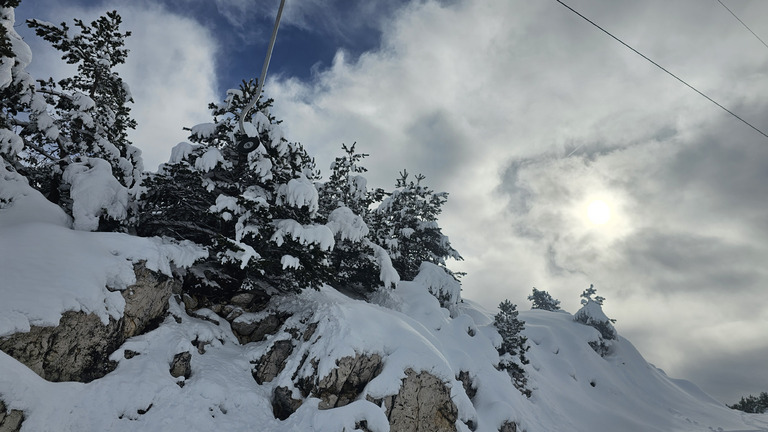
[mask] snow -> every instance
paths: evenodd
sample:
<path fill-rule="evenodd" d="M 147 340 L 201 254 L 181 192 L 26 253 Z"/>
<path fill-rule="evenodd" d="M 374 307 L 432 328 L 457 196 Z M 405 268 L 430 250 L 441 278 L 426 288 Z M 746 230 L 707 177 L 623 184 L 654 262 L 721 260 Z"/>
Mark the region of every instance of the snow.
<path fill-rule="evenodd" d="M 319 208 L 318 201 L 318 193 L 315 185 L 304 176 L 292 179 L 286 184 L 280 186 L 278 190 L 279 195 L 277 205 L 286 204 L 293 207 L 300 208 L 306 206 L 311 214 L 315 215 Z"/>
<path fill-rule="evenodd" d="M 71 218 L 59 207 L 51 203 L 36 190 L 29 186 L 27 179 L 19 174 L 6 169 L 0 157 L 0 229 L 26 223 L 32 223 L 37 222 L 66 227 L 72 227 Z"/>
<path fill-rule="evenodd" d="M 389 255 L 385 249 L 367 239 L 364 239 L 365 245 L 374 250 L 374 257 L 380 269 L 380 280 L 386 288 L 397 285 L 400 280 L 400 276 L 394 268 Z"/>
<path fill-rule="evenodd" d="M 237 213 L 239 209 L 236 198 L 220 194 L 216 199 L 216 201 L 214 205 L 210 207 L 209 211 L 216 213 L 223 212 L 227 210 L 233 213 Z M 229 217 L 231 218 L 231 213 Z"/>
<path fill-rule="evenodd" d="M 195 168 L 200 171 L 207 172 L 213 169 L 220 163 L 226 162 L 223 156 L 219 150 L 213 147 L 210 147 L 199 157 L 195 161 Z"/>
<path fill-rule="evenodd" d="M 6 36 L 10 42 L 11 50 L 15 56 L 14 58 L 0 57 L 0 90 L 5 88 L 14 82 L 19 82 L 18 76 L 26 73 L 22 71 L 30 64 L 32 56 L 31 51 L 29 47 L 15 30 L 15 12 L 13 8 L 4 7 L 0 9 L 0 25 L 5 27 Z"/>
<path fill-rule="evenodd" d="M 281 264 L 283 269 L 292 268 L 297 269 L 301 266 L 300 264 L 300 260 L 297 258 L 289 255 L 285 255 L 281 257 Z"/>
<path fill-rule="evenodd" d="M 274 220 L 274 224 L 277 229 L 270 240 L 276 243 L 279 248 L 284 242 L 285 236 L 288 235 L 303 245 L 317 245 L 322 250 L 330 251 L 334 248 L 335 242 L 333 234 L 327 226 L 319 225 L 303 225 L 292 219 Z"/>
<path fill-rule="evenodd" d="M 593 300 L 588 300 L 579 311 L 575 314 L 576 319 L 582 319 L 585 323 L 589 324 L 593 322 L 609 322 L 609 318 L 604 313 L 600 304 Z"/>
<path fill-rule="evenodd" d="M 349 240 L 355 242 L 361 241 L 369 232 L 369 230 L 363 219 L 347 207 L 339 207 L 331 212 L 328 217 L 327 225 L 331 232 L 341 240 Z"/>
<path fill-rule="evenodd" d="M 172 148 L 171 152 L 171 156 L 168 163 L 173 164 L 179 163 L 187 159 L 189 156 L 197 146 L 187 142 L 181 142 Z"/>
<path fill-rule="evenodd" d="M 63 180 L 71 185 L 70 196 L 73 200 L 72 209 L 75 230 L 93 231 L 98 228 L 100 217 L 104 214 L 116 220 L 122 220 L 127 216 L 128 190 L 117 181 L 112 174 L 111 166 L 106 160 L 95 158 L 89 158 L 84 162 L 74 162 L 68 165 L 63 175 Z"/>
<path fill-rule="evenodd" d="M 459 302 L 461 290 L 461 284 L 443 268 L 430 262 L 423 262 L 420 267 L 419 272 L 413 281 L 419 283 L 428 289 L 435 297 L 440 298 L 444 297 L 449 304 L 455 304 Z"/>
<path fill-rule="evenodd" d="M 193 126 L 191 129 L 191 134 L 204 139 L 212 137 L 216 132 L 216 125 L 213 123 L 204 123 Z"/>
<path fill-rule="evenodd" d="M 23 142 L 21 138 L 17 135 L 11 131 L 6 129 L 0 129 L 0 154 L 15 155 L 22 151 L 23 147 Z"/>
<path fill-rule="evenodd" d="M 84 94 L 79 92 L 75 92 L 72 97 L 72 101 L 77 110 L 82 111 L 86 111 L 95 108 L 96 104 L 94 100 L 88 96 Z"/>
<path fill-rule="evenodd" d="M 257 253 L 253 247 L 245 243 L 243 243 L 237 240 L 233 240 L 229 239 L 241 250 L 235 251 L 228 249 L 225 253 L 228 259 L 232 262 L 239 263 L 240 268 L 243 269 L 248 265 L 251 259 L 257 260 L 261 258 L 260 254 Z"/>

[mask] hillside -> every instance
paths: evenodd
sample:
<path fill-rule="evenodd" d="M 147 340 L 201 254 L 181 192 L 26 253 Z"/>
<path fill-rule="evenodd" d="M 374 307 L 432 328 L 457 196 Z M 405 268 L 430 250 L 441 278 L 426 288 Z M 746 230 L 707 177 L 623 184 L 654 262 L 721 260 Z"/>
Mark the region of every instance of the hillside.
<path fill-rule="evenodd" d="M 329 287 L 273 298 L 261 312 L 242 312 L 230 321 L 208 308 L 190 308 L 178 294 L 169 297 L 167 310 L 157 328 L 128 338 L 108 356 L 117 363 L 114 370 L 87 383 L 47 381 L 11 356 L 0 352 L 0 397 L 9 413 L 23 411 L 22 431 L 210 431 L 266 431 L 417 430 L 506 431 L 510 430 L 545 431 L 768 431 L 768 416 L 749 415 L 728 409 L 699 390 L 694 384 L 669 377 L 645 361 L 629 341 L 620 337 L 604 359 L 588 345 L 598 331 L 575 322 L 569 312 L 521 311 L 530 347 L 526 369 L 533 394 L 530 400 L 516 390 L 506 372 L 497 370 L 499 336 L 492 324 L 494 314 L 465 299 L 449 311 L 428 291 L 435 281 L 424 277 L 401 282 L 396 289 L 375 294 L 370 302 L 350 298 Z M 185 266 L 201 252 L 193 246 L 169 245 L 156 238 L 145 239 L 122 234 L 72 231 L 69 219 L 18 176 L 4 170 L 0 176 L 3 203 L 0 220 L 0 340 L 41 327 L 55 326 L 68 310 L 96 315 L 104 325 L 127 314 L 121 291 L 131 291 L 136 279 L 130 268 L 139 261 L 159 274 L 174 266 Z M 276 323 L 257 340 L 249 341 L 243 327 L 272 321 Z M 187 371 L 171 375 L 181 353 L 189 353 Z M 413 416 L 433 415 L 419 423 Z"/>

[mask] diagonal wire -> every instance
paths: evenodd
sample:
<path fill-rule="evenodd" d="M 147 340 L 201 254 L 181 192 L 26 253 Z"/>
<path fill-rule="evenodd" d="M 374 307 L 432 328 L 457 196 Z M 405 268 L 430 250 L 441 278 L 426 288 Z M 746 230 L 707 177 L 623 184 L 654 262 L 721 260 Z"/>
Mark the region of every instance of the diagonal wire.
<path fill-rule="evenodd" d="M 643 58 L 671 76 L 700 95 L 719 107 L 748 126 L 767 138 L 768 138 L 768 134 L 759 129 L 713 99 L 691 85 L 653 60 L 643 54 L 606 30 L 602 27 L 591 20 L 560 0 L 554 0 L 571 11 L 603 32 Z"/>
<path fill-rule="evenodd" d="M 717 0 L 724 8 L 729 11 L 734 18 L 735 18 L 767 48 L 768 48 L 768 44 L 761 38 L 743 21 L 729 8 L 720 0 Z"/>

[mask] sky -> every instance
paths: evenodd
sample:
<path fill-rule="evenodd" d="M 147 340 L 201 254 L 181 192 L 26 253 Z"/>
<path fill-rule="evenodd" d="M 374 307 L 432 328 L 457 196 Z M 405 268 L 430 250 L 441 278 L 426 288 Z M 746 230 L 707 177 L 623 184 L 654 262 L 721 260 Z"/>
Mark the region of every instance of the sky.
<path fill-rule="evenodd" d="M 391 188 L 400 170 L 424 174 L 432 189 L 451 193 L 439 223 L 465 261 L 449 264 L 453 270 L 465 271 L 463 296 L 492 309 L 505 298 L 527 310 L 532 286 L 550 292 L 570 313 L 578 310 L 580 293 L 593 283 L 619 333 L 633 342 L 648 360 L 674 377 L 688 379 L 724 403 L 735 403 L 740 396 L 768 390 L 768 306 L 768 139 L 552 0 L 406 1 L 287 0 L 265 90 L 289 140 L 303 142 L 324 172 L 343 144 L 357 142 L 358 150 L 368 153 L 369 185 Z M 259 74 L 279 1 L 217 0 L 100 1 L 24 0 L 17 10 L 17 24 L 30 17 L 56 22 L 77 17 L 90 19 L 116 8 L 123 16 L 132 54 L 121 72 L 136 100 L 132 111 L 140 126 L 132 136 L 150 170 L 169 158 L 171 146 L 187 138 L 182 127 L 210 121 L 206 103 L 222 99 L 225 90 Z M 630 1 L 566 0 L 569 5 L 764 132 L 768 131 L 768 49 L 716 0 Z M 768 41 L 768 3 L 757 0 L 722 1 L 759 36 Z M 20 24 L 16 26 L 36 55 L 28 71 L 38 77 L 68 73 L 53 53 Z"/>

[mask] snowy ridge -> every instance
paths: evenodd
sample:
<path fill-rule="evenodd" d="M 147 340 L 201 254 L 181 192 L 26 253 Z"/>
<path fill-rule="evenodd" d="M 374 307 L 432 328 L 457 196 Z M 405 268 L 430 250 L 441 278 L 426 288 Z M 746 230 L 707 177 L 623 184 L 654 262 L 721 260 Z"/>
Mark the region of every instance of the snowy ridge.
<path fill-rule="evenodd" d="M 330 372 L 342 356 L 379 353 L 385 362 L 383 370 L 363 391 L 374 397 L 397 393 L 405 368 L 429 372 L 446 382 L 459 412 L 458 431 L 470 431 L 466 423 L 474 423 L 477 431 L 496 431 L 505 420 L 513 420 L 527 431 L 768 431 L 768 416 L 749 416 L 729 409 L 706 396 L 689 383 L 668 378 L 663 372 L 646 363 L 628 341 L 620 338 L 612 355 L 603 359 L 587 345 L 595 330 L 573 321 L 573 315 L 563 312 L 521 311 L 531 346 L 527 368 L 534 391 L 528 400 L 515 389 L 505 372 L 496 370 L 498 335 L 491 323 L 493 315 L 468 301 L 460 304 L 454 319 L 420 283 L 402 282 L 396 290 L 380 293 L 374 304 L 348 298 L 329 287 L 284 298 L 272 306 L 277 310 L 292 313 L 285 328 L 305 322 L 318 323 L 313 337 L 289 356 L 285 370 L 271 382 L 258 385 L 252 377 L 253 361 L 263 356 L 276 341 L 291 338 L 287 332 L 279 332 L 260 342 L 239 345 L 226 321 L 203 309 L 196 314 L 207 319 L 192 318 L 171 298 L 171 315 L 156 331 L 129 339 L 111 358 L 120 362 L 115 372 L 88 384 L 46 382 L 13 359 L 0 352 L 0 395 L 10 408 L 26 410 L 25 430 L 44 431 L 108 430 L 113 431 L 157 430 L 172 431 L 252 431 L 255 424 L 262 431 L 351 431 L 357 421 L 366 420 L 370 431 L 388 431 L 387 419 L 379 407 L 362 397 L 346 406 L 329 410 L 318 409 L 319 399 L 308 398 L 295 414 L 283 421 L 274 418 L 270 399 L 275 386 L 293 386 L 291 376 L 305 354 L 318 359 L 317 372 L 320 378 Z M 192 374 L 181 389 L 167 369 L 175 354 L 186 351 L 192 353 Z M 478 393 L 470 400 L 456 377 L 460 371 L 467 371 Z M 308 361 L 300 373 L 311 374 Z M 127 349 L 139 354 L 126 359 Z M 203 355 L 196 347 L 205 346 Z"/>

